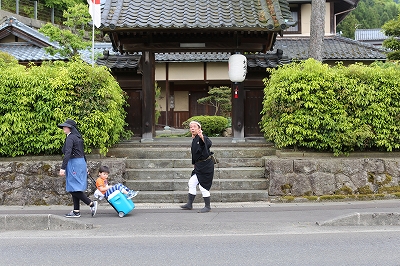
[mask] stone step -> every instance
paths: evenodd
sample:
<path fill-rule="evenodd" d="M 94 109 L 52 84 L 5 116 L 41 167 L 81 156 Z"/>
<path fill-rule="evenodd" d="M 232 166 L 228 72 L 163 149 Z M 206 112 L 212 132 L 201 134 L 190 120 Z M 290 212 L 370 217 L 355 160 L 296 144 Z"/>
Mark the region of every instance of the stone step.
<path fill-rule="evenodd" d="M 170 158 L 179 159 L 191 159 L 190 147 L 141 147 L 139 148 L 110 148 L 107 153 L 107 157 L 127 158 L 134 159 L 172 159 Z M 216 155 L 217 158 L 260 158 L 264 156 L 268 156 L 275 155 L 275 149 L 270 147 L 216 147 L 211 149 Z"/>
<path fill-rule="evenodd" d="M 164 138 L 154 138 L 153 141 L 149 141 L 141 142 L 141 137 L 135 137 L 130 140 L 126 140 L 114 145 L 113 147 L 118 148 L 143 147 L 190 147 L 192 141 L 191 137 Z M 233 140 L 233 138 L 214 137 L 210 137 L 212 143 L 212 147 L 272 147 L 275 145 L 271 142 L 267 142 L 263 137 L 245 138 L 247 139 L 243 142 L 237 142 Z"/>
<path fill-rule="evenodd" d="M 193 168 L 156 168 L 152 169 L 126 169 L 125 177 L 126 181 L 133 180 L 161 180 L 170 179 L 177 180 L 181 179 L 185 180 L 189 178 L 192 172 Z M 233 168 L 215 168 L 214 177 L 216 179 L 240 179 L 261 178 L 265 178 L 265 171 L 263 167 L 245 167 L 237 168 L 231 167 Z"/>
<path fill-rule="evenodd" d="M 211 202 L 244 202 L 267 201 L 268 199 L 268 194 L 267 190 L 215 190 L 211 189 Z M 139 203 L 148 203 L 152 202 L 163 203 L 180 203 L 187 202 L 187 196 L 188 192 L 187 191 L 141 191 L 133 200 L 134 202 Z M 202 203 L 203 201 L 201 193 L 198 191 L 197 195 L 194 202 L 197 203 Z M 179 205 L 177 207 L 179 210 Z"/>
<path fill-rule="evenodd" d="M 126 168 L 131 169 L 143 169 L 166 168 L 188 168 L 192 167 L 191 159 L 159 158 L 157 159 L 126 159 Z M 264 160 L 261 158 L 218 158 L 219 162 L 214 168 L 226 168 L 239 167 L 237 168 L 246 167 L 264 167 Z"/>
<path fill-rule="evenodd" d="M 162 179 L 164 180 L 130 180 L 125 182 L 126 186 L 130 188 L 135 190 L 146 191 L 178 191 L 182 190 L 187 191 L 188 185 L 188 179 L 184 180 Z M 213 182 L 212 189 L 219 190 L 267 190 L 268 186 L 267 179 L 263 178 L 253 178 L 251 179 L 214 179 Z"/>

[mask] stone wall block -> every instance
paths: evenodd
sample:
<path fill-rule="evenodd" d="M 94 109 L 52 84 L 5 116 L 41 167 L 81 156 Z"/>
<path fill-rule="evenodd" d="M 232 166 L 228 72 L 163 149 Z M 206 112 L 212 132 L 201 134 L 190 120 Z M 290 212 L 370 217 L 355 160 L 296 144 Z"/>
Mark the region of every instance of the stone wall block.
<path fill-rule="evenodd" d="M 362 159 L 341 159 L 339 162 L 339 166 L 341 170 L 341 173 L 345 174 L 343 175 L 351 176 L 361 171 L 363 171 L 363 166 L 364 160 Z"/>
<path fill-rule="evenodd" d="M 312 184 L 311 183 L 310 178 L 308 175 L 300 173 L 296 175 L 292 175 L 288 177 L 288 183 L 292 185 L 291 194 L 291 195 L 295 196 L 299 196 L 303 195 L 307 193 L 313 192 Z"/>
<path fill-rule="evenodd" d="M 265 162 L 265 168 L 267 173 L 265 174 L 269 175 L 269 173 L 273 173 L 277 175 L 283 175 L 294 172 L 293 171 L 293 159 L 281 159 L 276 158 L 272 159 L 266 159 Z"/>
<path fill-rule="evenodd" d="M 330 173 L 336 174 L 341 172 L 341 168 L 339 163 L 338 162 L 342 159 L 332 159 L 326 160 L 328 159 L 321 159 L 315 161 L 317 165 L 317 171 L 321 172 Z"/>
<path fill-rule="evenodd" d="M 368 172 L 379 173 L 383 173 L 385 170 L 385 166 L 384 161 L 385 160 L 372 158 L 372 159 L 367 158 L 364 162 L 363 169 Z"/>
<path fill-rule="evenodd" d="M 350 178 L 352 182 L 356 188 L 360 188 L 370 184 L 368 181 L 368 173 L 365 171 L 360 171 L 350 176 Z"/>
<path fill-rule="evenodd" d="M 65 191 L 65 177 L 58 175 L 61 165 L 61 160 L 53 160 L 45 161 L 40 157 L 36 160 L 27 161 L 15 159 L 14 163 L 8 160 L 0 163 L 0 204 L 7 205 L 51 205 L 55 204 L 68 205 L 72 205 L 71 195 Z M 97 179 L 99 166 L 104 164 L 109 166 L 111 171 L 110 176 L 113 183 L 124 183 L 125 159 L 119 159 L 109 158 L 107 159 L 98 159 L 88 161 L 88 168 L 92 174 L 93 179 Z M 88 192 L 91 196 L 95 189 L 95 184 L 88 178 Z"/>
<path fill-rule="evenodd" d="M 13 162 L 0 162 L 0 178 L 3 175 L 7 175 L 13 173 L 14 171 L 14 167 L 15 163 Z"/>
<path fill-rule="evenodd" d="M 385 169 L 386 173 L 392 177 L 392 179 L 393 185 L 397 185 L 399 184 L 400 170 L 400 160 L 386 160 L 385 163 Z"/>
<path fill-rule="evenodd" d="M 336 188 L 339 189 L 340 189 L 345 186 L 351 188 L 353 192 L 354 193 L 357 189 L 358 188 L 353 182 L 350 177 L 340 173 L 338 174 L 336 174 L 335 177 Z"/>
<path fill-rule="evenodd" d="M 317 170 L 317 165 L 315 160 L 294 160 L 293 164 L 294 166 L 294 172 L 297 173 L 311 174 Z"/>
<path fill-rule="evenodd" d="M 313 189 L 313 194 L 318 196 L 323 195 L 332 195 L 337 189 L 335 179 L 335 175 L 331 173 L 315 172 L 310 175 L 311 185 Z"/>
<path fill-rule="evenodd" d="M 296 178 L 296 176 L 294 173 L 290 173 L 285 175 L 276 175 L 273 173 L 272 172 L 273 177 L 270 180 L 270 184 L 268 192 L 269 195 L 274 196 L 281 196 L 286 194 L 284 189 L 283 188 L 290 184 L 288 180 L 292 180 Z"/>

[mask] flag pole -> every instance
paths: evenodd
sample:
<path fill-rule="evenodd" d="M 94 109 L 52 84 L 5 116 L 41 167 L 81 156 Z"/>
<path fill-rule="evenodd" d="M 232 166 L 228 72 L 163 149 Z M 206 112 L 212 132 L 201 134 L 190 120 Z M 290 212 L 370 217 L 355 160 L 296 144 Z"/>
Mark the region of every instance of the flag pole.
<path fill-rule="evenodd" d="M 92 67 L 94 67 L 94 32 L 95 26 L 94 15 L 93 16 L 92 21 L 93 19 L 92 28 Z M 92 4 L 92 14 L 95 14 L 94 11 L 94 4 Z"/>

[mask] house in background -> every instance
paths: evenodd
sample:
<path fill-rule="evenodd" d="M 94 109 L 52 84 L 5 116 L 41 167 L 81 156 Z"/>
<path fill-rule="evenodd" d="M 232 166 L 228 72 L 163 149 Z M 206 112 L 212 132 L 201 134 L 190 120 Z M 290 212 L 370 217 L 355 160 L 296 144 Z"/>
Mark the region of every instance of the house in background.
<path fill-rule="evenodd" d="M 355 32 L 355 40 L 361 42 L 370 44 L 377 47 L 382 47 L 383 41 L 389 37 L 383 33 L 382 29 L 356 29 Z"/>
<path fill-rule="evenodd" d="M 228 74 L 228 60 L 231 52 L 221 48 L 208 51 L 173 51 L 167 49 L 163 52 L 155 52 L 155 68 L 154 72 L 155 80 L 161 88 L 162 96 L 157 101 L 160 106 L 161 116 L 156 125 L 161 128 L 167 125 L 172 127 L 181 128 L 184 121 L 189 118 L 196 115 L 213 115 L 215 110 L 211 107 L 197 103 L 197 99 L 207 96 L 210 87 L 219 86 L 231 86 Z M 266 68 L 274 68 L 280 65 L 289 63 L 293 60 L 302 60 L 308 58 L 308 46 L 310 30 L 311 1 L 290 1 L 290 12 L 297 24 L 284 30 L 282 36 L 277 35 L 272 47 L 264 52 L 251 53 L 247 55 L 248 72 L 243 85 L 243 123 L 244 137 L 262 137 L 258 124 L 261 119 L 260 112 L 262 108 L 263 92 L 264 85 L 262 79 L 267 77 Z M 143 106 L 143 83 L 140 64 L 142 53 L 138 52 L 126 52 L 116 51 L 111 43 L 96 43 L 95 51 L 105 55 L 96 61 L 97 64 L 108 66 L 121 87 L 129 96 L 128 100 L 129 104 L 127 120 L 129 127 L 137 136 L 141 136 L 143 129 L 146 125 L 143 120 L 144 113 L 148 112 Z M 345 38 L 336 35 L 336 26 L 358 2 L 337 1 L 327 2 L 326 9 L 324 51 L 324 62 L 332 64 L 342 60 L 346 64 L 357 62 L 369 63 L 377 60 L 386 61 L 385 51 L 371 45 Z M 15 19 L 13 24 L 3 23 L 0 27 L 0 50 L 8 52 L 17 58 L 21 63 L 34 62 L 39 65 L 41 61 L 50 60 L 64 60 L 66 58 L 52 57 L 44 52 L 44 46 L 53 45 L 36 31 L 30 31 L 28 26 L 21 24 L 17 25 Z M 172 16 L 164 16 L 158 15 L 159 23 L 167 23 Z M 81 54 L 87 63 L 91 63 L 91 55 L 88 51 Z M 214 23 L 221 22 L 226 22 L 221 18 L 213 16 Z M 150 10 L 150 6 L 145 7 Z"/>

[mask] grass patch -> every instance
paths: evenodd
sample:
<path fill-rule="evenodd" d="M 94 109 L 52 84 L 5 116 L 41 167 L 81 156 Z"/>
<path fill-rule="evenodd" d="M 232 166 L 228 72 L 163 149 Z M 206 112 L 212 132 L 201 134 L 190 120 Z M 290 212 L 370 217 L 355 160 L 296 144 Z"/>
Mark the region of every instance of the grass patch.
<path fill-rule="evenodd" d="M 321 201 L 325 201 L 340 200 L 346 199 L 348 197 L 345 195 L 322 195 L 324 196 L 320 196 L 319 198 Z"/>

